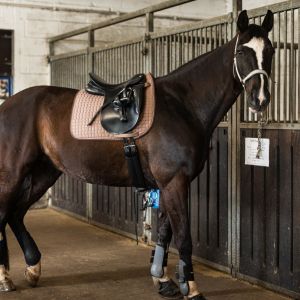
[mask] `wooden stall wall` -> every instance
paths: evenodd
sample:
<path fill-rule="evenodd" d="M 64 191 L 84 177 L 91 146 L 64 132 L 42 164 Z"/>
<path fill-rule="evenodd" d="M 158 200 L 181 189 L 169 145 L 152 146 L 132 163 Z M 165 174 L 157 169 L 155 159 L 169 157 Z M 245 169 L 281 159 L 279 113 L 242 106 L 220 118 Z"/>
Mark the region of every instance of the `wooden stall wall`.
<path fill-rule="evenodd" d="M 256 131 L 251 129 L 244 129 L 240 132 L 242 136 L 241 153 L 242 157 L 241 166 L 241 216 L 240 272 L 245 275 L 265 281 L 299 293 L 300 289 L 300 188 L 299 180 L 300 176 L 300 130 L 266 130 L 264 136 L 270 139 L 270 168 L 249 166 L 244 164 L 245 149 L 244 142 L 244 137 L 256 137 Z"/>
<path fill-rule="evenodd" d="M 52 196 L 51 194 L 52 202 L 53 206 L 63 210 L 67 211 L 85 218 L 87 210 L 86 191 L 86 184 L 82 182 L 76 180 L 64 174 L 63 173 L 57 181 L 52 190 Z"/>
<path fill-rule="evenodd" d="M 55 185 L 53 186 L 51 196 L 53 206 L 59 209 L 65 210 L 84 218 L 87 218 L 87 209 L 86 184 L 82 182 L 63 174 L 57 181 Z M 63 59 L 59 59 L 51 63 L 51 85 L 57 86 L 81 89 L 86 85 L 87 77 L 87 54 L 80 54 Z"/>

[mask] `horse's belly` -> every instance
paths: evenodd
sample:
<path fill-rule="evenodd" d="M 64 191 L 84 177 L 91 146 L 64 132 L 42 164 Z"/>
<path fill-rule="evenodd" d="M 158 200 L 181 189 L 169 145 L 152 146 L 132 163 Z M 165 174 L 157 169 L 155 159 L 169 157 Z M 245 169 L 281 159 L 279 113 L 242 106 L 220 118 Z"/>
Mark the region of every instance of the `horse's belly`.
<path fill-rule="evenodd" d="M 58 167 L 64 172 L 72 176 L 90 183 L 94 183 L 108 185 L 114 185 L 118 186 L 123 185 L 129 185 L 130 181 L 122 143 L 111 142 L 85 141 L 74 140 L 68 144 L 61 147 L 56 154 L 56 160 L 58 160 Z"/>

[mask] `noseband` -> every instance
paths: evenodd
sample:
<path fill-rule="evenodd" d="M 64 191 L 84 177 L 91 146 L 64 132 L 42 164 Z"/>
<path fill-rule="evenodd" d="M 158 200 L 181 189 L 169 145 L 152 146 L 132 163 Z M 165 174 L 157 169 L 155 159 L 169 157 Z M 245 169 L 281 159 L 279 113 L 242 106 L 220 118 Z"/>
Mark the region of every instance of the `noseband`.
<path fill-rule="evenodd" d="M 256 69 L 252 71 L 246 76 L 243 79 L 241 76 L 238 69 L 236 56 L 237 54 L 237 48 L 239 40 L 239 35 L 238 35 L 235 46 L 234 55 L 233 73 L 234 78 L 235 77 L 234 70 L 237 75 L 240 82 L 243 86 L 245 90 L 245 87 L 246 81 L 253 77 L 254 75 L 259 74 L 265 75 L 267 78 L 268 80 L 269 76 L 268 74 L 265 70 L 261 69 Z"/>

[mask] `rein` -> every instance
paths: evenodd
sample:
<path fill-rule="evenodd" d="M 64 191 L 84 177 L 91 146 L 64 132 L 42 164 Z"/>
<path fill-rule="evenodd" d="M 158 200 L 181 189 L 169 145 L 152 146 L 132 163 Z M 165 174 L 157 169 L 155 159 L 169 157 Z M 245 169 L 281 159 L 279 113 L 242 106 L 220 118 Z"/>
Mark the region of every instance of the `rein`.
<path fill-rule="evenodd" d="M 237 57 L 237 48 L 239 40 L 239 36 L 238 34 L 237 38 L 234 51 L 234 56 L 233 71 L 233 75 L 235 78 L 235 73 L 236 73 L 240 82 L 243 86 L 244 90 L 245 88 L 246 81 L 253 77 L 254 75 L 259 74 L 265 75 L 267 78 L 268 80 L 269 76 L 268 74 L 265 70 L 261 69 L 256 69 L 252 71 L 246 76 L 243 78 L 242 78 L 238 69 L 237 60 L 236 55 Z"/>

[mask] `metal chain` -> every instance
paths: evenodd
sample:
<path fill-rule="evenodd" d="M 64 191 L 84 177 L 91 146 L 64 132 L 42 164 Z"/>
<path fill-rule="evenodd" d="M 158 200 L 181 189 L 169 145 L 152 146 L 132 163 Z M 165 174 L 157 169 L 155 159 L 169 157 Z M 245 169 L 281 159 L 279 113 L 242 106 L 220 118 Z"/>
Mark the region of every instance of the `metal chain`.
<path fill-rule="evenodd" d="M 260 118 L 258 122 L 258 127 L 257 134 L 258 142 L 256 158 L 259 159 L 261 155 L 262 151 L 262 143 L 261 145 L 262 133 L 263 128 L 268 122 L 268 120 L 263 117 L 265 117 L 263 112 L 260 112 Z"/>

